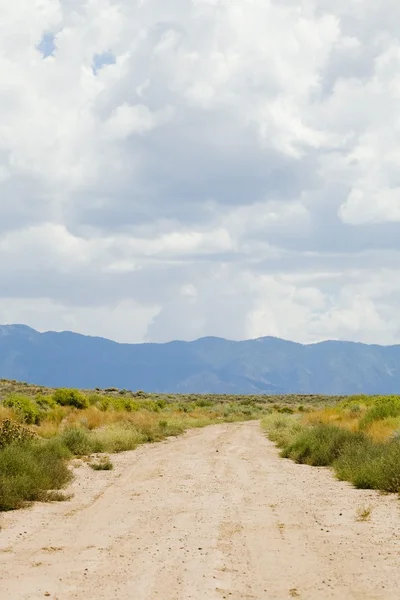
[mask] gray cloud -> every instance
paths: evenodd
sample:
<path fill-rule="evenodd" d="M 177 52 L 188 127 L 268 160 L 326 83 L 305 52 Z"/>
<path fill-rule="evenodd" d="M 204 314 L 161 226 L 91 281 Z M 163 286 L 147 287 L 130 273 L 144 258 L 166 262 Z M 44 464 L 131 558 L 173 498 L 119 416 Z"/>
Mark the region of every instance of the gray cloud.
<path fill-rule="evenodd" d="M 392 0 L 380 6 L 373 2 L 294 0 L 243 3 L 239 0 L 215 2 L 102 0 L 98 3 L 44 0 L 40 11 L 26 1 L 23 22 L 18 8 L 8 3 L 0 27 L 1 111 L 0 142 L 0 322 L 23 322 L 40 329 L 72 329 L 126 341 L 188 339 L 210 334 L 236 338 L 274 334 L 304 342 L 328 337 L 392 343 L 400 340 L 399 294 L 399 230 L 400 214 L 398 89 L 400 85 L 399 5 Z"/>

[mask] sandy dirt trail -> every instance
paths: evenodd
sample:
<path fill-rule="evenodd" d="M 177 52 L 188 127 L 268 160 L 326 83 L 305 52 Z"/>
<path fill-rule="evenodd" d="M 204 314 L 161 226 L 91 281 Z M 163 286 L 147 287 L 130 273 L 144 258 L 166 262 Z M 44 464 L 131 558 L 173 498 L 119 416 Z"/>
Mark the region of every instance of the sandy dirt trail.
<path fill-rule="evenodd" d="M 329 470 L 300 466 L 278 457 L 277 449 L 262 435 L 258 421 L 241 424 L 219 425 L 189 432 L 182 436 L 113 457 L 114 472 L 94 472 L 85 464 L 75 469 L 76 478 L 71 487 L 75 495 L 69 502 L 54 504 L 36 504 L 30 509 L 0 515 L 0 600 L 39 599 L 40 598 L 96 600 L 106 599 L 159 600 L 283 599 L 296 597 L 313 600 L 338 599 L 379 600 L 400 598 L 400 533 L 399 502 L 396 497 L 352 489 L 349 485 L 336 481 Z M 372 509 L 369 522 L 357 522 L 357 510 L 367 505 Z"/>

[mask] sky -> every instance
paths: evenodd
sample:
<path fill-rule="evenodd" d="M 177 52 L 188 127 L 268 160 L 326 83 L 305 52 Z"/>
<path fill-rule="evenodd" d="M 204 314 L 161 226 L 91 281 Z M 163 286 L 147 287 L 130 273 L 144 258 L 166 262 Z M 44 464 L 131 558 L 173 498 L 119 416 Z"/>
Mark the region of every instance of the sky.
<path fill-rule="evenodd" d="M 70 330 L 126 342 L 188 340 L 210 335 L 242 340 L 270 335 L 307 343 L 331 338 L 383 344 L 400 343 L 400 3 L 394 0 L 167 0 L 0 0 L 0 323 L 22 323 L 40 330 Z"/>

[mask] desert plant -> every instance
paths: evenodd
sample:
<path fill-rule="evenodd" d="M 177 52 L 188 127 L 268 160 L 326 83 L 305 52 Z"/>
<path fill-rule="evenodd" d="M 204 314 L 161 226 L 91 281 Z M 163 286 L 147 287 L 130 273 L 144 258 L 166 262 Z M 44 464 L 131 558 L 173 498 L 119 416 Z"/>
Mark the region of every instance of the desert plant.
<path fill-rule="evenodd" d="M 62 406 L 72 406 L 79 409 L 87 408 L 89 404 L 87 397 L 83 393 L 78 390 L 65 388 L 60 388 L 55 391 L 53 395 L 53 400 L 58 404 Z"/>
<path fill-rule="evenodd" d="M 32 431 L 28 428 L 16 422 L 9 419 L 6 419 L 0 422 L 0 449 L 11 444 L 16 443 L 23 443 L 33 439 L 38 436 Z"/>
<path fill-rule="evenodd" d="M 89 455 L 93 450 L 93 446 L 90 437 L 88 433 L 82 429 L 74 426 L 65 429 L 60 436 L 60 440 L 62 444 L 66 446 L 71 453 L 78 456 Z"/>
<path fill-rule="evenodd" d="M 365 438 L 360 432 L 356 434 L 334 425 L 319 425 L 305 430 L 298 435 L 293 442 L 283 449 L 282 456 L 287 458 L 291 458 L 297 462 L 317 466 L 324 466 L 331 465 L 341 454 L 344 445 L 349 441 L 354 443 L 356 441 L 364 442 Z"/>
<path fill-rule="evenodd" d="M 360 422 L 360 427 L 365 428 L 373 422 L 391 417 L 396 417 L 400 416 L 400 397 L 395 396 L 391 397 L 384 397 L 376 399 L 375 403 L 368 409 L 365 415 Z"/>
<path fill-rule="evenodd" d="M 360 522 L 364 522 L 370 520 L 372 510 L 370 506 L 366 506 L 364 507 L 359 507 L 356 512 L 356 520 Z"/>
<path fill-rule="evenodd" d="M 39 423 L 40 419 L 40 411 L 38 406 L 33 399 L 21 394 L 11 394 L 3 400 L 3 405 L 10 408 L 14 409 L 21 421 L 28 424 L 35 424 Z"/>
<path fill-rule="evenodd" d="M 71 476 L 65 460 L 65 448 L 48 443 L 26 442 L 21 444 L 11 444 L 0 450 L 0 510 L 10 510 L 18 508 L 27 502 L 37 500 L 52 500 L 53 496 L 48 492 L 60 489 L 70 480 Z"/>
<path fill-rule="evenodd" d="M 90 463 L 90 467 L 94 470 L 96 471 L 105 470 L 111 470 L 113 469 L 113 465 L 108 456 L 106 456 L 95 462 Z"/>

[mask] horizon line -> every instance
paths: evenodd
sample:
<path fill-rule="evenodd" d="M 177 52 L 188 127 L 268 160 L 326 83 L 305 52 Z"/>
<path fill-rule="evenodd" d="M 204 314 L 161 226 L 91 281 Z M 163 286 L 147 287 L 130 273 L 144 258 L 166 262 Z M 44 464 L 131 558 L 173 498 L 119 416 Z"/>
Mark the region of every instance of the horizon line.
<path fill-rule="evenodd" d="M 299 342 L 278 336 L 270 335 L 260 336 L 256 338 L 232 339 L 219 336 L 209 335 L 202 336 L 191 340 L 177 339 L 161 342 L 152 342 L 148 341 L 140 342 L 122 342 L 106 337 L 99 335 L 85 334 L 77 331 L 67 330 L 46 330 L 40 331 L 28 325 L 20 323 L 7 323 L 5 324 L 0 324 L 0 329 L 18 327 L 30 330 L 40 335 L 51 334 L 70 334 L 95 339 L 100 339 L 120 345 L 164 345 L 176 343 L 184 343 L 189 344 L 208 339 L 212 339 L 224 341 L 230 343 L 261 342 L 267 339 L 272 339 L 277 340 L 291 344 L 302 346 L 312 346 L 320 344 L 329 343 L 356 344 L 366 346 L 389 347 L 395 347 L 400 345 L 400 343 L 389 344 L 369 343 L 351 340 L 332 339 L 324 339 L 313 342 Z"/>

